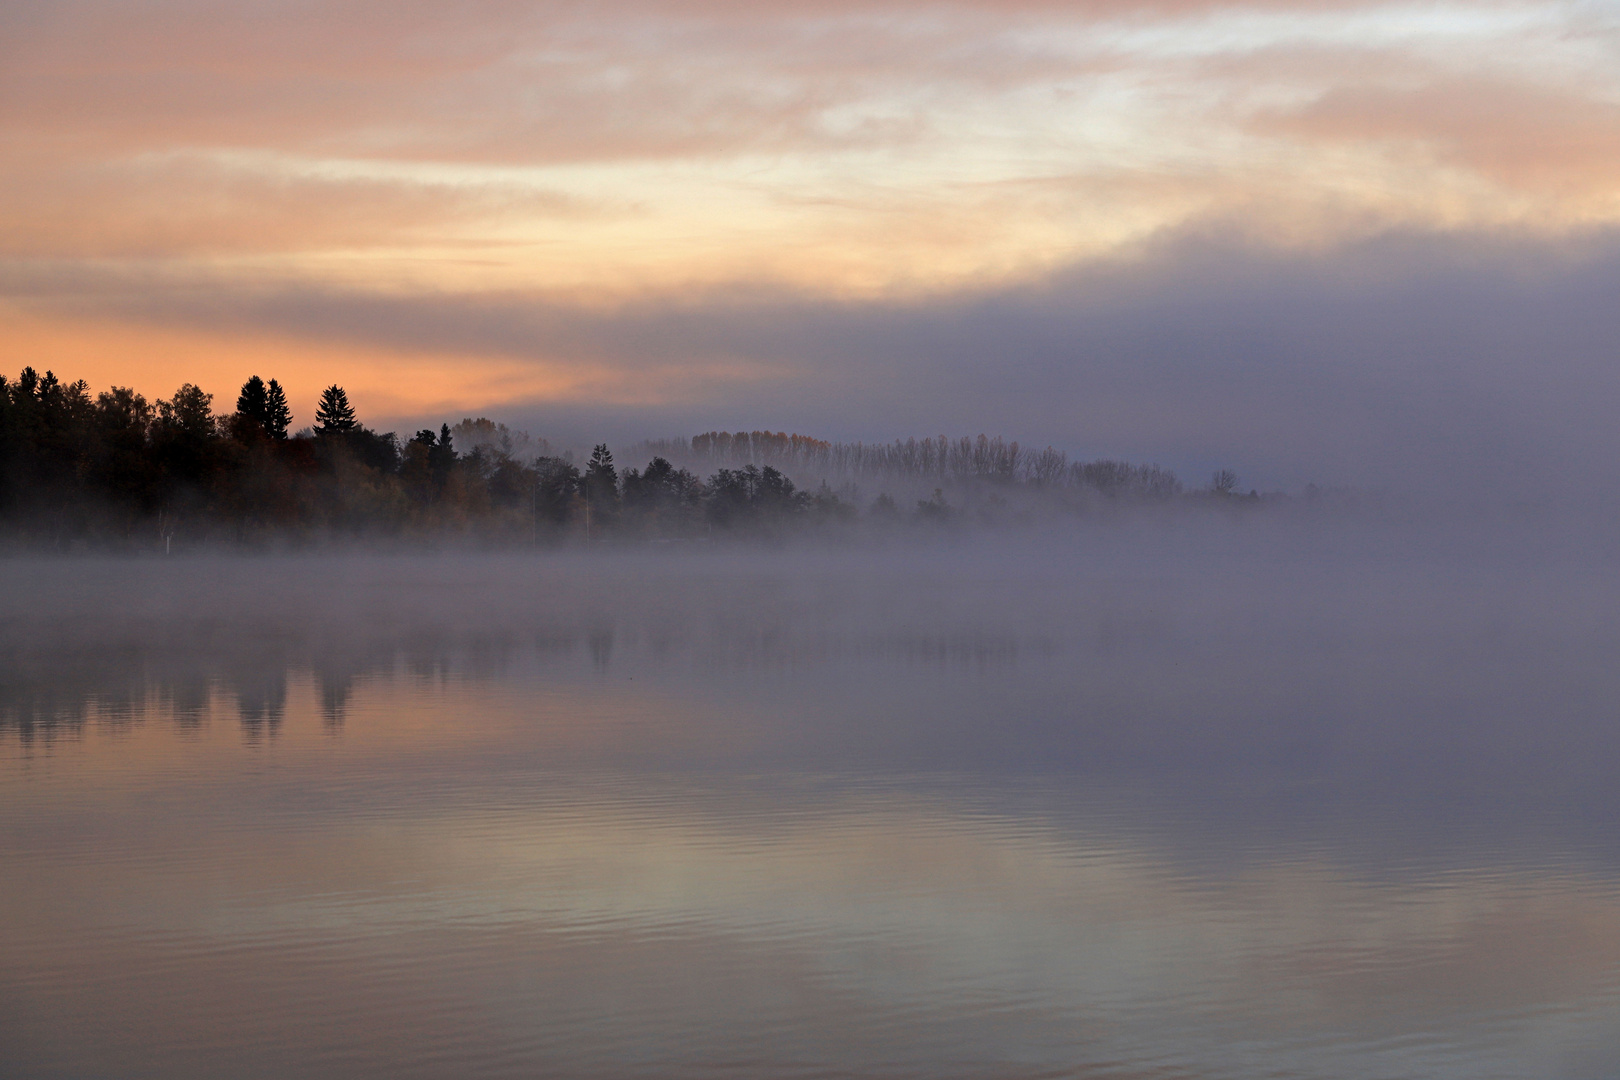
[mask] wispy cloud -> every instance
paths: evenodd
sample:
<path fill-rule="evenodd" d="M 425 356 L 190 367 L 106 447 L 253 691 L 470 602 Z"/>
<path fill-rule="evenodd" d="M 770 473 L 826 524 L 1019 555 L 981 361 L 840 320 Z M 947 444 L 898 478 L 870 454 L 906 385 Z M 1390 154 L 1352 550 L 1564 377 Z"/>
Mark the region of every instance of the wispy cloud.
<path fill-rule="evenodd" d="M 1387 224 L 1538 222 L 1550 228 L 1614 217 L 1610 136 L 1620 95 L 1620 45 L 1579 6 L 1542 2 L 1441 5 L 1330 3 L 875 3 L 538 5 L 375 5 L 353 1 L 330 5 L 59 4 L 10 8 L 0 110 L 12 253 L 45 254 L 60 233 L 62 254 L 241 252 L 256 236 L 268 251 L 324 255 L 456 244 L 486 247 L 510 283 L 663 288 L 764 275 L 830 289 L 927 286 L 1051 266 L 1205 216 L 1288 216 L 1291 234 L 1337 235 L 1348 219 Z M 557 231 L 555 209 L 606 200 L 634 223 Z M 502 237 L 567 248 L 572 260 L 511 251 Z"/>
<path fill-rule="evenodd" d="M 0 356 L 80 366 L 92 378 L 240 378 L 246 358 L 304 379 L 347 378 L 372 409 L 397 415 L 474 404 L 555 419 L 557 410 L 704 424 L 765 423 L 866 437 L 937 427 L 996 429 L 1103 451 L 1194 460 L 1216 453 L 1282 475 L 1287 460 L 1347 479 L 1422 443 L 1437 463 L 1482 431 L 1502 436 L 1472 455 L 1554 459 L 1581 449 L 1535 401 L 1588 417 L 1608 308 L 1571 300 L 1610 278 L 1608 256 L 1558 254 L 1607 244 L 1620 215 L 1620 20 L 1607 5 L 1549 0 L 1454 3 L 964 0 L 627 1 L 613 5 L 476 0 L 468 5 L 66 0 L 0 8 Z M 1526 374 L 1538 363 L 1553 373 L 1541 398 Z M 1517 273 L 1573 290 L 1538 292 Z"/>

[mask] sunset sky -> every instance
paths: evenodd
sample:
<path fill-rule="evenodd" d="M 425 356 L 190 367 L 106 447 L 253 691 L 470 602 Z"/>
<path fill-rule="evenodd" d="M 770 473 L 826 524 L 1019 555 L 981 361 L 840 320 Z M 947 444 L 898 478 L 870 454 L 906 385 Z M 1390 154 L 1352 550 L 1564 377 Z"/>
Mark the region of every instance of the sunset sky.
<path fill-rule="evenodd" d="M 1485 483 L 1589 482 L 1620 452 L 1620 4 L 1605 2 L 1396 3 L 1050 0 L 521 3 L 18 0 L 0 6 L 0 371 L 32 366 L 166 397 L 182 380 L 199 382 L 227 409 L 248 374 L 281 378 L 303 426 L 324 383 L 344 383 L 366 422 L 389 428 L 483 413 L 564 442 L 760 427 L 866 440 L 985 431 L 1082 454 L 1157 460 L 1187 471 L 1232 464 L 1248 482 L 1394 484 L 1463 475 Z"/>

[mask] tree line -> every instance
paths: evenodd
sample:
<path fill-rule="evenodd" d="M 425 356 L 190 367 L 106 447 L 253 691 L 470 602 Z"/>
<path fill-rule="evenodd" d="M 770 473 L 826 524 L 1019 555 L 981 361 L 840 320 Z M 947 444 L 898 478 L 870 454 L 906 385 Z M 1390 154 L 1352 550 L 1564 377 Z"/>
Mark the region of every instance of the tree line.
<path fill-rule="evenodd" d="M 1184 493 L 1184 487 L 1173 471 L 1155 464 L 1138 465 L 1116 460 L 1070 461 L 1065 452 L 1049 447 L 1035 452 L 1003 438 L 983 435 L 953 439 L 945 436 L 893 440 L 889 443 L 833 442 L 779 432 L 759 431 L 729 433 L 713 431 L 686 440 L 674 439 L 644 443 L 643 448 L 678 461 L 697 463 L 757 463 L 808 473 L 837 482 L 869 483 L 898 480 L 942 485 L 984 482 L 1095 492 L 1104 496 L 1164 500 Z"/>
<path fill-rule="evenodd" d="M 404 437 L 365 426 L 340 385 L 327 386 L 316 405 L 314 425 L 294 434 L 287 393 L 277 380 L 252 376 L 241 386 L 232 411 L 215 413 L 213 396 L 190 382 L 156 402 L 125 386 L 92 395 L 89 386 L 26 368 L 13 380 L 0 374 L 0 529 L 9 541 L 62 546 L 85 542 L 145 545 L 353 535 L 465 535 L 496 543 L 623 539 L 676 540 L 727 534 L 774 536 L 835 527 L 854 521 L 935 523 L 962 519 L 977 491 L 989 491 L 977 514 L 1005 509 L 1009 494 L 1086 491 L 1112 496 L 1164 500 L 1181 493 L 1181 484 L 1167 470 L 1112 461 L 1072 463 L 1053 449 L 1031 454 L 999 438 L 907 440 L 885 445 L 840 444 L 770 432 L 720 433 L 640 445 L 651 457 L 644 467 L 619 470 L 607 445 L 598 444 L 584 462 L 481 417 Z M 909 509 L 888 493 L 863 502 L 856 479 L 909 482 L 914 493 L 933 491 Z M 819 476 L 817 490 L 802 490 L 788 477 L 787 469 Z M 1223 470 L 1211 489 L 1232 496 L 1236 480 Z"/>
<path fill-rule="evenodd" d="M 213 395 L 187 382 L 169 398 L 151 401 L 131 388 L 116 387 L 92 396 L 89 386 L 26 368 L 13 380 L 0 375 L 0 521 L 11 538 L 61 545 L 85 540 L 240 541 L 268 536 L 463 533 L 498 542 L 625 538 L 670 539 L 704 537 L 716 532 L 768 534 L 850 519 L 855 509 L 829 490 L 803 492 L 774 467 L 720 468 L 705 480 L 656 456 L 642 469 L 619 470 L 607 445 L 598 445 L 583 464 L 482 418 L 418 431 L 407 439 L 362 424 L 341 385 L 331 385 L 320 394 L 313 427 L 295 434 L 285 389 L 256 375 L 244 382 L 231 412 L 216 415 Z"/>

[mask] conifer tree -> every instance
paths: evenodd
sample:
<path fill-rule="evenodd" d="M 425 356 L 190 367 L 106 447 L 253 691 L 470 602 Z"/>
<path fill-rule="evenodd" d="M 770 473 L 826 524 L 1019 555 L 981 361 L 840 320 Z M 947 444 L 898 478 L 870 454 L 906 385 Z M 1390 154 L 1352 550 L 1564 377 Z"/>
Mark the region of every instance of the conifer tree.
<path fill-rule="evenodd" d="M 239 422 L 252 422 L 262 431 L 268 431 L 268 392 L 263 380 L 255 374 L 243 384 L 236 405 L 236 412 Z"/>
<path fill-rule="evenodd" d="M 357 426 L 354 408 L 349 404 L 345 391 L 334 383 L 323 391 L 316 412 L 317 427 L 316 432 L 321 435 L 341 434 L 353 431 Z"/>
<path fill-rule="evenodd" d="M 271 438 L 279 441 L 287 438 L 291 420 L 291 414 L 286 395 L 277 380 L 271 378 L 266 391 L 266 419 L 265 426 L 266 432 Z"/>
<path fill-rule="evenodd" d="M 456 463 L 458 456 L 453 447 L 451 432 L 448 424 L 442 424 L 437 444 L 429 449 L 429 467 L 437 483 L 443 484 Z"/>
<path fill-rule="evenodd" d="M 593 498 L 612 500 L 617 497 L 618 481 L 612 455 L 606 444 L 598 444 L 593 450 L 586 469 L 585 481 Z"/>

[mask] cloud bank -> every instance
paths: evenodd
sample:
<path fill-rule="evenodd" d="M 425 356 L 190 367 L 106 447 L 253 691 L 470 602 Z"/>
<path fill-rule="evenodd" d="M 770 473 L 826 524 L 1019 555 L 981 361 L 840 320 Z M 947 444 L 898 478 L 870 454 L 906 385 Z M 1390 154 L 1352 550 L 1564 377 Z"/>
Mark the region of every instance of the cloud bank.
<path fill-rule="evenodd" d="M 1392 235 L 1327 253 L 1282 252 L 1221 237 L 1188 236 L 1103 263 L 1087 262 L 1034 282 L 918 298 L 837 300 L 766 288 L 724 290 L 593 307 L 510 293 L 421 293 L 403 297 L 293 285 L 234 289 L 191 282 L 71 278 L 35 295 L 32 303 L 63 321 L 113 314 L 122 326 L 153 332 L 185 326 L 224 340 L 276 340 L 290 353 L 378 358 L 369 413 L 409 424 L 459 410 L 490 413 L 566 442 L 764 426 L 847 439 L 884 440 L 895 435 L 989 431 L 1089 454 L 1162 461 L 1195 476 L 1218 465 L 1237 467 L 1252 483 L 1296 488 L 1308 482 L 1422 490 L 1457 488 L 1575 492 L 1605 485 L 1620 435 L 1609 419 L 1620 394 L 1620 234 L 1556 245 L 1536 238 Z M 432 401 L 424 410 L 402 380 Z"/>

